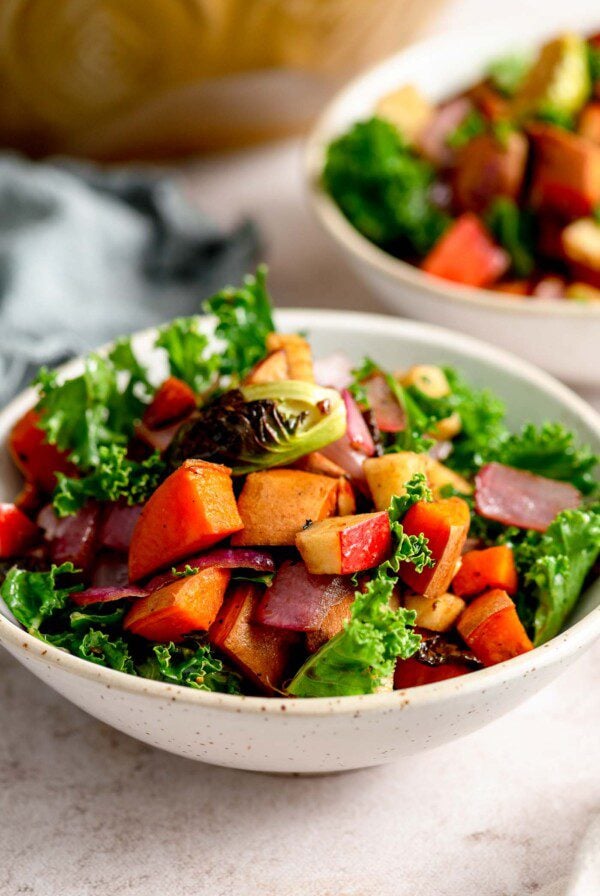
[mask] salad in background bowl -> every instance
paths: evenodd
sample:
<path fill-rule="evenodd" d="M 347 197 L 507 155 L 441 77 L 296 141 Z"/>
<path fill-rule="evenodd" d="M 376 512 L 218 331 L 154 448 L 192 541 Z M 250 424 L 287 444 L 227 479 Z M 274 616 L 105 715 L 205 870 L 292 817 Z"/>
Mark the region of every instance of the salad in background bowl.
<path fill-rule="evenodd" d="M 261 268 L 240 287 L 223 290 L 204 305 L 214 318 L 209 334 L 199 318 L 178 319 L 151 335 L 151 353 L 138 352 L 130 339 L 119 340 L 107 353 L 91 355 L 73 376 L 40 371 L 35 402 L 12 422 L 9 449 L 26 480 L 16 500 L 0 506 L 0 548 L 3 559 L 2 600 L 13 621 L 0 617 L 0 634 L 10 650 L 21 640 L 27 662 L 36 649 L 54 671 L 73 668 L 74 679 L 108 681 L 116 674 L 118 692 L 162 696 L 182 687 L 237 714 L 256 703 L 279 710 L 362 698 L 375 701 L 479 676 L 515 664 L 557 642 L 561 630 L 575 619 L 582 592 L 593 582 L 600 535 L 596 454 L 565 422 L 525 422 L 514 431 L 507 427 L 503 402 L 488 388 L 474 387 L 440 350 L 421 355 L 392 352 L 395 368 L 367 356 L 352 363 L 340 349 L 369 340 L 339 336 L 334 353 L 314 360 L 310 335 L 276 330 Z M 99 715 L 113 719 L 105 705 Z"/>
<path fill-rule="evenodd" d="M 455 326 L 511 348 L 574 382 L 599 382 L 595 346 L 600 327 L 600 37 L 553 29 L 552 21 L 524 27 L 517 38 L 507 29 L 447 34 L 401 52 L 351 83 L 326 110 L 310 139 L 307 158 L 312 198 L 320 219 L 347 252 L 349 259 L 390 305 L 411 315 Z M 565 337 L 577 345 L 577 355 L 558 350 Z"/>

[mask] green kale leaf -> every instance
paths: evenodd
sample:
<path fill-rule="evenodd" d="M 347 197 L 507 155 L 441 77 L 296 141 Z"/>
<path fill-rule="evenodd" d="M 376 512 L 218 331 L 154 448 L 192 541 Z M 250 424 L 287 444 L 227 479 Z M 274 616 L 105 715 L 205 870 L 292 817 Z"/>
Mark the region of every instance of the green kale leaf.
<path fill-rule="evenodd" d="M 498 197 L 493 200 L 485 216 L 486 224 L 500 245 L 507 251 L 511 258 L 512 267 L 517 277 L 526 278 L 533 272 L 535 265 L 534 250 L 533 219 L 531 214 L 519 208 L 514 201 L 506 197 Z"/>
<path fill-rule="evenodd" d="M 471 109 L 464 118 L 451 133 L 446 139 L 446 145 L 452 149 L 459 150 L 476 137 L 486 133 L 486 122 L 480 112 L 475 109 Z"/>
<path fill-rule="evenodd" d="M 551 479 L 570 482 L 586 496 L 598 491 L 599 484 L 594 472 L 600 460 L 588 446 L 578 446 L 575 434 L 560 423 L 547 423 L 538 427 L 533 424 L 526 424 L 518 434 L 507 434 L 487 452 L 486 461 L 496 461 L 506 465 L 526 470 Z"/>
<path fill-rule="evenodd" d="M 385 120 L 376 117 L 357 124 L 329 145 L 323 175 L 324 186 L 354 227 L 370 240 L 391 250 L 403 242 L 419 254 L 426 254 L 437 241 L 449 223 L 449 218 L 433 204 L 430 198 L 430 189 L 435 178 L 435 170 L 431 164 L 412 153 L 395 127 Z"/>
<path fill-rule="evenodd" d="M 92 471 L 81 478 L 68 477 L 63 474 L 57 474 L 58 482 L 53 495 L 53 506 L 57 516 L 62 517 L 76 513 L 88 500 L 92 499 L 103 502 L 115 502 L 123 498 L 129 506 L 145 502 L 157 487 L 166 469 L 166 465 L 157 452 L 141 462 L 132 461 L 126 457 L 126 447 L 117 445 L 101 445 L 98 450 L 98 463 Z"/>
<path fill-rule="evenodd" d="M 204 643 L 190 641 L 182 645 L 154 645 L 153 655 L 144 663 L 138 667 L 138 673 L 144 677 L 185 686 L 200 690 L 236 694 L 240 692 L 240 676 L 225 667 L 221 661 L 213 655 L 210 646 Z"/>
<path fill-rule="evenodd" d="M 600 553 L 600 510 L 596 508 L 562 511 L 543 534 L 529 533 L 514 549 L 516 562 L 520 573 L 524 574 L 524 593 L 519 597 L 533 616 L 534 645 L 539 646 L 557 635 L 576 604 L 587 576 Z"/>
<path fill-rule="evenodd" d="M 219 371 L 220 354 L 213 352 L 209 353 L 210 339 L 200 330 L 200 319 L 196 317 L 180 317 L 161 328 L 155 343 L 156 347 L 164 349 L 167 353 L 171 375 L 179 378 L 189 385 L 198 395 L 211 388 Z"/>
<path fill-rule="evenodd" d="M 67 584 L 76 572 L 72 563 L 68 562 L 59 566 L 53 565 L 48 572 L 29 571 L 15 567 L 10 569 L 0 588 L 0 595 L 10 611 L 20 624 L 35 634 L 43 622 L 64 608 L 71 594 L 82 589 L 80 584 Z"/>
<path fill-rule="evenodd" d="M 68 452 L 71 460 L 83 470 L 98 466 L 100 459 L 100 447 L 104 445 L 125 445 L 133 433 L 136 421 L 140 418 L 153 392 L 145 370 L 135 357 L 129 340 L 119 340 L 107 357 L 92 354 L 86 359 L 84 373 L 60 383 L 55 373 L 42 368 L 35 382 L 41 391 L 37 409 L 40 414 L 40 425 L 46 434 L 47 441 Z"/>
<path fill-rule="evenodd" d="M 257 268 L 255 275 L 247 275 L 241 287 L 227 287 L 203 303 L 203 309 L 217 318 L 215 334 L 222 342 L 223 346 L 217 353 L 219 375 L 231 377 L 234 382 L 240 382 L 254 365 L 266 355 L 266 341 L 268 334 L 274 331 L 271 304 L 266 287 L 266 267 L 262 265 Z"/>
<path fill-rule="evenodd" d="M 495 59 L 488 67 L 487 74 L 493 87 L 505 96 L 509 98 L 515 95 L 523 82 L 531 66 L 531 58 L 528 54 L 512 53 Z"/>

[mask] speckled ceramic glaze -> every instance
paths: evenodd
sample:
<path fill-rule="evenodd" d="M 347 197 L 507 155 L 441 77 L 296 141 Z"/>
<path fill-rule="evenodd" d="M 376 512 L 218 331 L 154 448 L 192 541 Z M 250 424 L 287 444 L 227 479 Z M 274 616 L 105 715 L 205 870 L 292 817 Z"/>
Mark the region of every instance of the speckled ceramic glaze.
<path fill-rule="evenodd" d="M 284 773 L 323 773 L 376 765 L 438 745 L 473 731 L 510 710 L 553 679 L 600 635 L 600 588 L 597 584 L 586 593 L 568 630 L 541 648 L 508 662 L 457 679 L 390 694 L 335 699 L 287 700 L 210 694 L 137 678 L 93 665 L 40 642 L 23 631 L 0 612 L 0 642 L 37 677 L 83 709 L 121 731 L 157 747 L 201 761 L 244 769 Z M 310 311 L 282 312 L 278 319 L 282 331 L 307 330 L 317 357 L 342 348 L 356 361 L 367 353 L 393 369 L 419 362 L 455 364 L 476 384 L 493 388 L 508 403 L 512 426 L 530 420 L 560 419 L 600 451 L 600 417 L 565 387 L 516 358 L 464 336 L 431 326 L 368 315 Z M 0 437 L 5 439 L 14 421 L 31 405 L 34 395 L 27 391 L 0 414 Z M 12 499 L 19 480 L 5 451 L 0 458 L 0 479 L 3 501 Z M 136 336 L 136 348 L 151 361 L 151 333 Z M 67 368 L 75 373 L 78 361 Z"/>
<path fill-rule="evenodd" d="M 551 36 L 574 27 L 573 11 L 568 6 L 553 10 L 549 8 L 535 22 L 523 21 L 516 30 L 514 22 L 440 35 L 401 51 L 352 81 L 324 111 L 307 143 L 306 166 L 310 197 L 320 223 L 344 252 L 350 264 L 389 308 L 404 315 L 451 327 L 511 350 L 569 382 L 597 384 L 600 371 L 598 344 L 600 336 L 600 303 L 526 298 L 477 289 L 433 277 L 379 249 L 354 229 L 322 188 L 322 173 L 326 145 L 355 122 L 371 117 L 378 98 L 405 84 L 414 84 L 434 103 L 477 82 L 491 60 L 509 52 L 534 49 Z M 600 11 L 578 14 L 576 28 L 583 33 L 596 31 L 600 23 Z"/>

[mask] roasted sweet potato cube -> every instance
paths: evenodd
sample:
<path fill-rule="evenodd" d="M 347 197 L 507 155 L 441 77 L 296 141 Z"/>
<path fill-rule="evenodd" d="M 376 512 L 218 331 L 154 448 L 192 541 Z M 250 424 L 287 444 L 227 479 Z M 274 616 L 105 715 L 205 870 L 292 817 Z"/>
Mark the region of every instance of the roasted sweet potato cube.
<path fill-rule="evenodd" d="M 246 377 L 245 384 L 262 384 L 278 382 L 291 379 L 286 353 L 283 348 L 272 352 L 264 359 L 259 362 Z"/>
<path fill-rule="evenodd" d="M 189 633 L 197 631 L 207 631 L 213 622 L 221 606 L 231 574 L 229 570 L 209 566 L 194 575 L 182 577 L 138 600 L 131 608 L 124 620 L 124 627 L 133 633 L 152 641 L 162 642 L 179 641 Z"/>
<path fill-rule="evenodd" d="M 339 478 L 346 475 L 345 469 L 333 461 L 320 452 L 310 452 L 293 463 L 293 468 L 307 472 Z"/>
<path fill-rule="evenodd" d="M 478 596 L 465 610 L 458 621 L 457 628 L 464 641 L 479 660 L 486 666 L 491 666 L 532 650 L 533 646 L 518 616 L 515 605 L 506 592 L 500 589 L 493 589 Z"/>
<path fill-rule="evenodd" d="M 430 502 L 419 502 L 411 507 L 402 521 L 404 531 L 410 535 L 424 534 L 428 540 L 428 545 L 435 563 L 434 567 L 426 567 L 420 574 L 410 562 L 402 563 L 400 567 L 400 577 L 414 592 L 428 598 L 435 598 L 446 592 L 455 572 L 470 525 L 470 513 L 467 503 L 459 498 L 454 497 Z"/>
<path fill-rule="evenodd" d="M 584 107 L 579 120 L 578 129 L 578 133 L 583 137 L 596 143 L 600 143 L 600 102 L 593 102 Z"/>
<path fill-rule="evenodd" d="M 334 514 L 337 506 L 338 484 L 336 479 L 292 469 L 275 469 L 248 474 L 238 501 L 238 508 L 244 527 L 231 538 L 234 545 L 294 545 L 296 534 L 301 531 L 308 521 L 318 521 Z"/>
<path fill-rule="evenodd" d="M 290 334 L 270 333 L 267 337 L 266 344 L 269 352 L 283 350 L 286 356 L 289 373 L 289 379 L 314 382 L 314 376 L 311 349 L 309 343 L 302 337 L 296 334 Z"/>
<path fill-rule="evenodd" d="M 249 583 L 243 583 L 234 588 L 227 596 L 215 621 L 209 631 L 209 641 L 234 663 L 257 687 L 268 693 L 280 688 L 288 672 L 293 657 L 301 638 L 299 634 L 258 624 L 252 621 L 261 598 L 261 587 Z"/>
<path fill-rule="evenodd" d="M 551 210 L 572 219 L 589 215 L 600 202 L 600 145 L 580 136 L 551 125 L 536 124 L 529 127 L 534 146 L 534 169 L 531 191 L 531 205 L 542 210 Z"/>
<path fill-rule="evenodd" d="M 528 141 L 522 133 L 513 130 L 503 144 L 491 134 L 483 134 L 470 140 L 458 153 L 453 177 L 454 197 L 459 211 L 483 212 L 495 196 L 505 196 L 515 200 L 520 194 L 524 177 L 528 152 Z"/>
<path fill-rule="evenodd" d="M 198 460 L 188 460 L 165 480 L 152 495 L 144 507 L 133 533 L 129 557 L 130 581 L 137 581 L 166 566 L 214 544 L 242 527 L 242 521 L 238 513 L 232 487 L 231 472 L 227 467 Z"/>

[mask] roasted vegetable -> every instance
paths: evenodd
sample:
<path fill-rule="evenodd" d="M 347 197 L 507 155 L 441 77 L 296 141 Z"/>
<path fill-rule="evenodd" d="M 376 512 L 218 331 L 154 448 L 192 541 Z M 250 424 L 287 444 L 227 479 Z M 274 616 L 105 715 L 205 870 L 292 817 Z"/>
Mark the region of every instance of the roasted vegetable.
<path fill-rule="evenodd" d="M 130 581 L 137 581 L 174 562 L 212 545 L 240 529 L 243 525 L 236 506 L 229 469 L 221 465 L 196 460 L 186 462 L 168 477 L 153 494 L 144 507 L 133 534 L 129 556 Z"/>
<path fill-rule="evenodd" d="M 275 466 L 286 466 L 309 452 L 318 450 L 344 435 L 346 423 L 344 404 L 337 391 L 298 381 L 287 381 L 279 383 L 247 386 L 227 392 L 198 412 L 177 434 L 168 452 L 168 461 L 173 469 L 188 458 L 198 458 L 230 466 L 235 476 Z"/>

